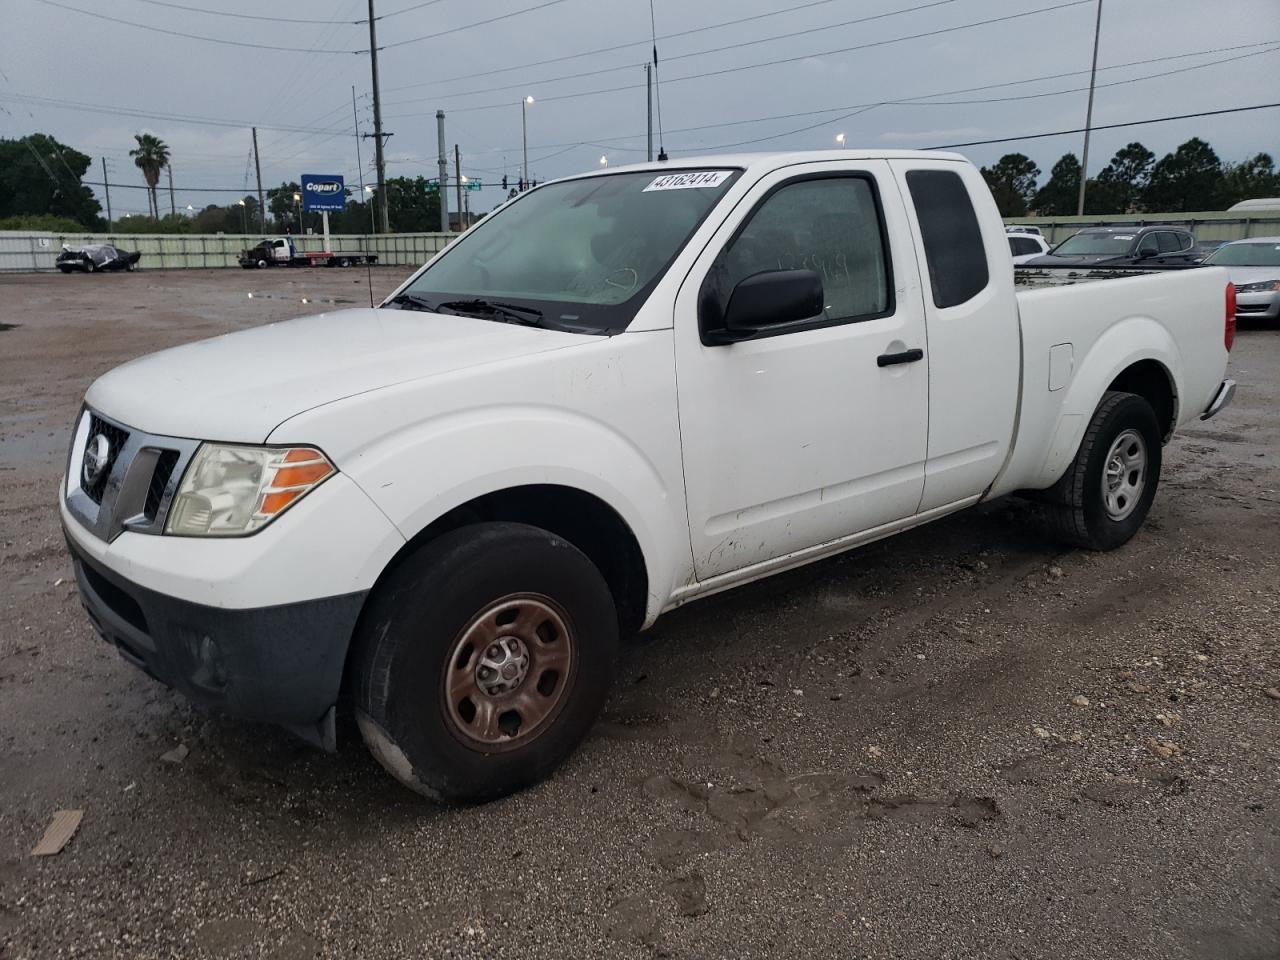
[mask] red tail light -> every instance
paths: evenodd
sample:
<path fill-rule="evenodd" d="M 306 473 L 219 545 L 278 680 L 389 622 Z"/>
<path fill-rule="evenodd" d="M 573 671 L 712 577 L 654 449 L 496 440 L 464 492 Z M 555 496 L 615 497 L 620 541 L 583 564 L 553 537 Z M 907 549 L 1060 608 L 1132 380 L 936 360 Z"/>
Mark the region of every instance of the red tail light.
<path fill-rule="evenodd" d="M 1236 333 L 1236 318 L 1237 292 L 1234 284 L 1229 282 L 1226 286 L 1225 306 L 1224 340 L 1226 349 L 1230 352 L 1233 346 Z"/>

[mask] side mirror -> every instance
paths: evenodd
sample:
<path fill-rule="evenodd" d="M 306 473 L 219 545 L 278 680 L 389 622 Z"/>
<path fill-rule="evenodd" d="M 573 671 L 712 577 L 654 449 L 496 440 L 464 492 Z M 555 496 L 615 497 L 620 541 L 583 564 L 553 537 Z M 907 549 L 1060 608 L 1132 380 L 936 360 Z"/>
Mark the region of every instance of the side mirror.
<path fill-rule="evenodd" d="M 815 318 L 824 311 L 824 293 L 821 277 L 813 270 L 796 269 L 762 272 L 748 277 L 738 283 L 731 293 L 718 327 L 704 331 L 704 342 L 712 344 L 726 344 L 750 339 Z"/>
<path fill-rule="evenodd" d="M 1159 250 L 1155 247 L 1142 246 L 1138 251 L 1138 258 L 1143 259 L 1151 258 L 1159 255 Z"/>

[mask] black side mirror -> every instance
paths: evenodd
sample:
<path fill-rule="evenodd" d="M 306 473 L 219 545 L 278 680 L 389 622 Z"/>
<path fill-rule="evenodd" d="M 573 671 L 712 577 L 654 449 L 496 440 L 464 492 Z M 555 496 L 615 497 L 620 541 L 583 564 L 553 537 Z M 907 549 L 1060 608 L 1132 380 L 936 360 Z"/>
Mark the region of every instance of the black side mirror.
<path fill-rule="evenodd" d="M 813 270 L 796 269 L 762 272 L 748 277 L 738 283 L 731 293 L 720 323 L 704 331 L 704 342 L 711 344 L 725 344 L 751 339 L 818 317 L 824 311 L 824 293 L 821 277 Z"/>

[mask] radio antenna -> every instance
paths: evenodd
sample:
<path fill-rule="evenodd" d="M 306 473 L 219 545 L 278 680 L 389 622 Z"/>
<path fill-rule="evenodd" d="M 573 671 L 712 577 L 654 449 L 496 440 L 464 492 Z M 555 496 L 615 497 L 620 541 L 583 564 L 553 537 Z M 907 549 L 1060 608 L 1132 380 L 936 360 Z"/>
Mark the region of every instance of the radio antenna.
<path fill-rule="evenodd" d="M 657 161 L 668 161 L 664 145 L 661 104 L 660 83 L 658 73 L 658 54 L 656 42 L 656 20 L 654 10 L 654 0 L 649 0 L 651 19 L 651 31 L 654 85 L 656 97 L 658 131 L 659 137 L 659 151 Z"/>
<path fill-rule="evenodd" d="M 356 144 L 358 179 L 359 179 L 361 203 L 368 203 L 365 193 L 360 145 L 361 138 L 358 127 L 358 114 L 356 104 L 355 86 L 352 84 L 353 126 Z M 368 291 L 371 309 L 375 305 L 371 278 L 371 264 L 369 258 L 371 251 L 371 238 L 366 232 L 364 247 Z"/>

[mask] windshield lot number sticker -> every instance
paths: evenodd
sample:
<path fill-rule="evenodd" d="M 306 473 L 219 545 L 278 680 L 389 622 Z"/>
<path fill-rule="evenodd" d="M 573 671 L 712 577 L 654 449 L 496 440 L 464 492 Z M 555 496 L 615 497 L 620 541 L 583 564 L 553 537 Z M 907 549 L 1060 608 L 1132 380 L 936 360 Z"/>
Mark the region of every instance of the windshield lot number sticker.
<path fill-rule="evenodd" d="M 656 178 L 644 188 L 643 192 L 679 189 L 700 188 L 713 188 L 718 186 L 730 176 L 731 171 L 704 171 L 663 175 Z"/>

